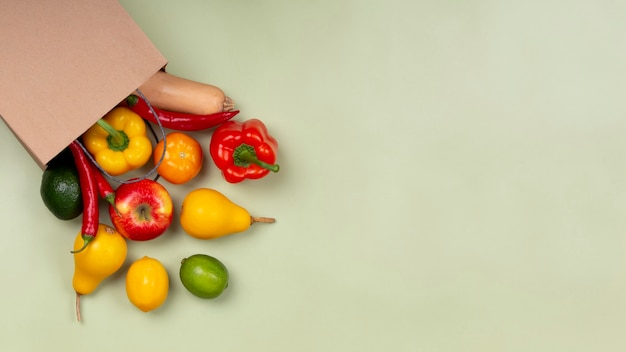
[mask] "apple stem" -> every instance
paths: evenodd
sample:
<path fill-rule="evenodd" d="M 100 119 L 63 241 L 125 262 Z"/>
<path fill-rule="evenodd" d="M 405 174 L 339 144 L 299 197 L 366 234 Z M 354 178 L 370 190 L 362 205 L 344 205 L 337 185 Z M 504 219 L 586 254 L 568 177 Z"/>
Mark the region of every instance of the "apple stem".
<path fill-rule="evenodd" d="M 251 224 L 256 223 L 273 223 L 276 221 L 275 218 L 263 217 L 252 217 L 251 215 Z"/>
<path fill-rule="evenodd" d="M 81 322 L 80 304 L 80 294 L 76 292 L 75 305 L 77 306 L 75 307 L 76 311 L 77 321 L 80 322 Z"/>

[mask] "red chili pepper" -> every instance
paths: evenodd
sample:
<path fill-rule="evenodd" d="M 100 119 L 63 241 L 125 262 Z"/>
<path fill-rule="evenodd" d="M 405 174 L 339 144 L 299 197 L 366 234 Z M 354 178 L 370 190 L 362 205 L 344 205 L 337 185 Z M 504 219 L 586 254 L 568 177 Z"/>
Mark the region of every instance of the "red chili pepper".
<path fill-rule="evenodd" d="M 266 127 L 259 119 L 251 119 L 244 122 L 228 121 L 217 128 L 213 133 L 210 143 L 210 153 L 217 167 L 221 170 L 227 182 L 238 183 L 246 179 L 258 179 L 267 175 L 270 171 L 279 172 L 279 166 L 275 164 L 277 149 L 277 141 L 269 135 Z"/>
<path fill-rule="evenodd" d="M 93 172 L 95 179 L 99 195 L 109 203 L 115 207 L 115 193 L 112 187 L 100 170 L 94 168 Z"/>
<path fill-rule="evenodd" d="M 79 176 L 79 180 L 81 188 L 83 204 L 84 208 L 82 222 L 82 236 L 84 243 L 82 248 L 71 253 L 77 253 L 85 249 L 88 244 L 95 238 L 99 224 L 99 217 L 98 194 L 96 179 L 94 175 L 95 171 L 93 166 L 76 140 L 69 145 L 69 147 L 74 157 Z"/>
<path fill-rule="evenodd" d="M 153 106 L 154 111 L 157 115 L 163 127 L 180 131 L 199 131 L 215 127 L 231 119 L 239 113 L 239 110 L 233 110 L 204 115 L 192 114 L 162 110 Z M 126 99 L 126 103 L 131 110 L 150 122 L 157 123 L 155 116 L 146 102 L 136 95 L 131 95 Z"/>

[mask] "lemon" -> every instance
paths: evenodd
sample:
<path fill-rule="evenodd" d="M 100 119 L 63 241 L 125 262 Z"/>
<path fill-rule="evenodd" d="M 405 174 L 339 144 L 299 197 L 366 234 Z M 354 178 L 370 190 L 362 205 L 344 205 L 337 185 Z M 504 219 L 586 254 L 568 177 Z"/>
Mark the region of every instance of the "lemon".
<path fill-rule="evenodd" d="M 160 262 L 156 259 L 145 256 L 133 263 L 128 270 L 126 277 L 126 291 L 130 302 L 143 312 L 149 312 L 161 306 L 165 301 L 168 295 L 169 287 L 169 278 L 166 270 Z"/>
<path fill-rule="evenodd" d="M 182 284 L 189 292 L 198 297 L 208 299 L 212 299 L 221 295 L 228 286 L 229 276 L 228 270 L 222 262 L 211 256 L 203 254 L 196 254 L 182 260 L 179 273 Z"/>

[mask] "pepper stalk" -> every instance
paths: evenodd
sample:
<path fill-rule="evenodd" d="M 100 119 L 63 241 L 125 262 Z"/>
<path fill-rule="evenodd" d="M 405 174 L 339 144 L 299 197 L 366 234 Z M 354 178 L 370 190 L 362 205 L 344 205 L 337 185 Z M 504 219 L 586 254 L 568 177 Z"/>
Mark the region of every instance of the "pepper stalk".
<path fill-rule="evenodd" d="M 110 149 L 116 151 L 122 151 L 128 148 L 129 138 L 127 134 L 123 131 L 117 130 L 107 122 L 103 119 L 99 119 L 96 123 L 103 129 L 108 133 L 107 142 Z"/>
<path fill-rule="evenodd" d="M 264 162 L 258 159 L 255 149 L 250 145 L 244 143 L 235 148 L 233 152 L 233 160 L 235 165 L 243 167 L 248 167 L 251 163 L 273 172 L 279 172 L 279 164 L 272 164 Z"/>

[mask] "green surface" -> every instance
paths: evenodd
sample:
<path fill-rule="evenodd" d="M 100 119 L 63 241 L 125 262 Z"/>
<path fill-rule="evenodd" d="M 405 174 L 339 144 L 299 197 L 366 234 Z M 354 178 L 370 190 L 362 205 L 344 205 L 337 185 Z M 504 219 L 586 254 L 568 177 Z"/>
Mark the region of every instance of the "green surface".
<path fill-rule="evenodd" d="M 134 308 L 125 296 L 123 274 L 118 275 L 91 296 L 81 298 L 83 324 L 75 323 L 70 247 L 81 221 L 62 222 L 50 217 L 37 194 L 41 172 L 6 127 L 0 128 L 0 149 L 2 185 L 0 267 L 3 286 L 0 351 L 45 350 L 54 345 L 65 351 L 185 350 L 199 348 L 220 351 L 320 351 L 531 352 L 626 351 L 626 234 L 626 154 L 624 93 L 626 78 L 626 2 L 602 0 L 494 1 L 373 1 L 369 0 L 163 1 L 134 0 L 121 2 L 167 58 L 169 72 L 222 87 L 242 109 L 237 119 L 261 118 L 279 142 L 280 172 L 255 182 L 228 185 L 211 163 L 191 184 L 170 187 L 174 202 L 180 205 L 186 191 L 199 186 L 213 186 L 257 216 L 275 216 L 277 223 L 250 227 L 249 232 L 207 242 L 187 237 L 176 222 L 168 233 L 152 243 L 129 243 L 129 261 L 145 255 L 160 259 L 173 279 L 182 258 L 204 252 L 228 263 L 231 283 L 219 300 L 199 300 L 189 294 L 178 280 L 172 280 L 169 298 L 158 311 L 145 314 Z M 209 134 L 196 134 L 203 145 L 208 146 Z"/>

